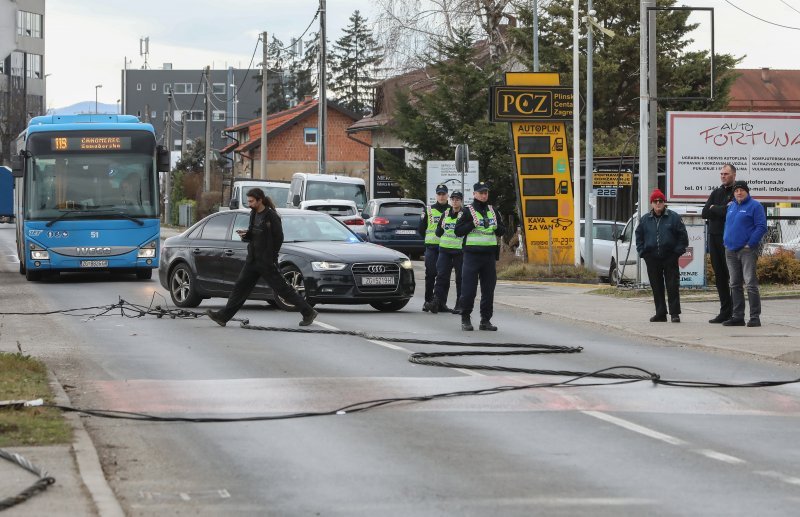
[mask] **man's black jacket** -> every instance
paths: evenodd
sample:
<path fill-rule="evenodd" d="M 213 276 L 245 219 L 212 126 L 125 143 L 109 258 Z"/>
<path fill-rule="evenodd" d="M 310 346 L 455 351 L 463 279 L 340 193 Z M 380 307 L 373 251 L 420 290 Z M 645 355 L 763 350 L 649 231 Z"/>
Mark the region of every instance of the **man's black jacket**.
<path fill-rule="evenodd" d="M 284 239 L 281 219 L 277 212 L 270 208 L 265 208 L 266 216 L 260 226 L 255 226 L 256 209 L 251 210 L 249 224 L 247 232 L 242 236 L 242 240 L 248 242 L 248 248 L 247 263 L 259 266 L 274 266 L 278 260 L 278 255 Z"/>
<path fill-rule="evenodd" d="M 727 210 L 729 202 L 733 199 L 733 186 L 727 186 L 721 185 L 712 191 L 702 211 L 702 217 L 708 221 L 708 234 L 723 235 Z"/>

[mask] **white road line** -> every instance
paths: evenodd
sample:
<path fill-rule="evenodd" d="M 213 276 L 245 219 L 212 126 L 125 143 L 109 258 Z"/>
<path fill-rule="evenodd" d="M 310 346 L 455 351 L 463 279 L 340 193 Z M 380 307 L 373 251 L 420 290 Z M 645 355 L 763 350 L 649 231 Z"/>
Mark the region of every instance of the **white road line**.
<path fill-rule="evenodd" d="M 386 348 L 412 354 L 412 351 L 403 347 L 384 341 L 371 339 L 366 339 L 366 341 L 373 343 Z M 453 370 L 472 376 L 478 376 L 482 377 L 487 375 L 467 369 L 458 368 L 450 368 Z M 315 320 L 314 323 L 328 330 L 341 330 L 334 326 Z"/>
<path fill-rule="evenodd" d="M 744 464 L 748 463 L 745 460 L 709 449 L 697 449 L 692 452 L 695 452 L 709 458 L 731 464 Z"/>
<path fill-rule="evenodd" d="M 680 439 L 648 428 L 620 418 L 596 411 L 581 411 L 585 414 L 607 422 L 629 430 L 672 445 L 681 446 L 687 445 L 687 442 Z"/>
<path fill-rule="evenodd" d="M 800 478 L 791 476 L 788 476 L 776 471 L 754 471 L 754 473 L 763 476 L 771 478 L 776 479 L 785 483 L 795 485 L 800 485 Z"/>

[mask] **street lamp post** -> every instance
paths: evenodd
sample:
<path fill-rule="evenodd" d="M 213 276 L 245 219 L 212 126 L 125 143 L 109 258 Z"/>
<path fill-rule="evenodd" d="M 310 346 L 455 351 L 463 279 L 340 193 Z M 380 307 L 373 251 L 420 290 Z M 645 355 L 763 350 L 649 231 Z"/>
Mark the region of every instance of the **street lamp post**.
<path fill-rule="evenodd" d="M 95 85 L 95 114 L 98 114 L 98 89 L 103 87 L 102 83 L 101 84 Z"/>

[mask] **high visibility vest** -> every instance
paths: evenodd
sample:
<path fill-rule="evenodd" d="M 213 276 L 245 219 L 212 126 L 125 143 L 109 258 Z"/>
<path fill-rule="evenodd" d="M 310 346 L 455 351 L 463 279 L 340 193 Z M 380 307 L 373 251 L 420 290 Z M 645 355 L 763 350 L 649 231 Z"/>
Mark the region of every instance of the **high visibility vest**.
<path fill-rule="evenodd" d="M 468 209 L 473 220 L 475 227 L 471 232 L 467 234 L 465 245 L 470 246 L 494 247 L 497 246 L 497 239 L 494 232 L 498 228 L 495 211 L 491 205 L 488 206 L 486 217 L 480 214 L 471 204 Z M 484 227 L 484 222 L 485 218 L 487 221 L 486 227 Z"/>
<path fill-rule="evenodd" d="M 443 214 L 444 213 L 431 207 L 427 207 L 427 224 L 425 236 L 425 245 L 439 245 L 440 239 L 435 233 L 435 231 Z"/>
<path fill-rule="evenodd" d="M 440 220 L 440 224 L 444 231 L 444 232 L 440 239 L 439 247 L 441 248 L 455 250 L 461 250 L 463 243 L 463 237 L 456 237 L 454 230 L 457 222 L 461 217 L 464 211 L 462 209 L 457 213 L 455 217 L 445 215 Z"/>

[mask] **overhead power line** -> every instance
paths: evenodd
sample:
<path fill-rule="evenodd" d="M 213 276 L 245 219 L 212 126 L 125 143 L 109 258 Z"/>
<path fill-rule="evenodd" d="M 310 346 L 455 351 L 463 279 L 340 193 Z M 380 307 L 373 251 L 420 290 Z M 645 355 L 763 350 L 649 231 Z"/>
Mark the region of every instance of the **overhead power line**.
<path fill-rule="evenodd" d="M 755 15 L 741 8 L 734 4 L 729 0 L 725 0 L 728 4 L 745 14 L 753 18 L 768 24 L 776 26 L 793 30 L 800 30 L 800 27 L 797 27 L 784 25 L 770 21 Z"/>

